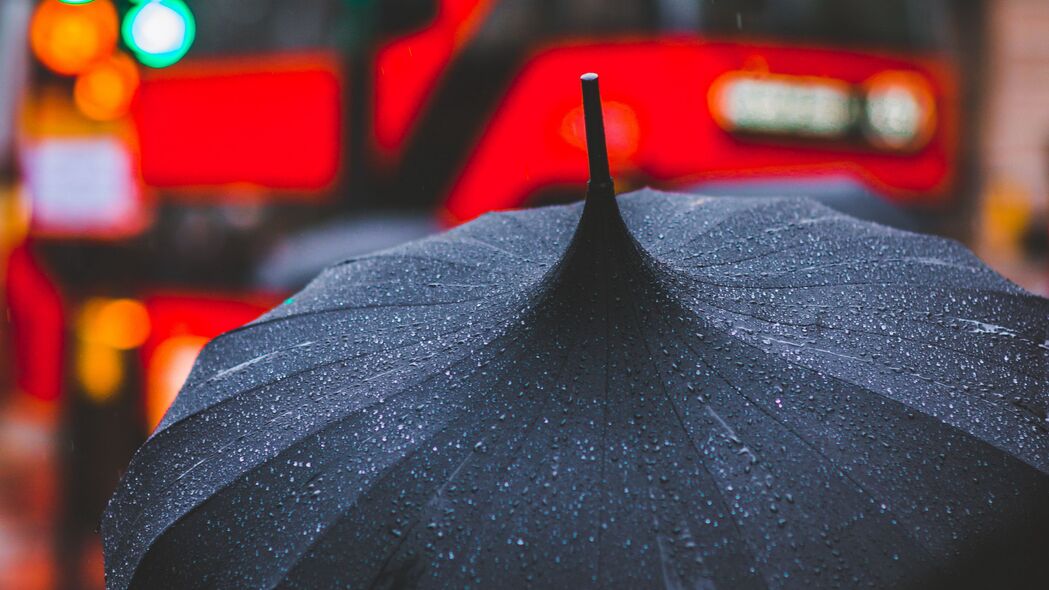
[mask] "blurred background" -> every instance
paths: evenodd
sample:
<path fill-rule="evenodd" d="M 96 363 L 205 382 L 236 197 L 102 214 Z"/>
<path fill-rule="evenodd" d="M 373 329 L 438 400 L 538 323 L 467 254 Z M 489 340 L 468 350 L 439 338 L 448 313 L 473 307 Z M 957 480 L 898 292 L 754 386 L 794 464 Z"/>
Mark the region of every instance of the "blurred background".
<path fill-rule="evenodd" d="M 578 74 L 600 72 L 611 164 L 620 191 L 646 185 L 721 195 L 814 195 L 831 206 L 887 225 L 959 238 L 1004 275 L 1035 293 L 1049 290 L 1046 201 L 1049 177 L 1049 4 L 1042 0 L 446 0 L 0 0 L 0 588 L 102 588 L 98 517 L 127 460 L 159 420 L 207 339 L 250 320 L 298 290 L 328 263 L 441 230 L 492 210 L 577 200 L 586 178 Z"/>

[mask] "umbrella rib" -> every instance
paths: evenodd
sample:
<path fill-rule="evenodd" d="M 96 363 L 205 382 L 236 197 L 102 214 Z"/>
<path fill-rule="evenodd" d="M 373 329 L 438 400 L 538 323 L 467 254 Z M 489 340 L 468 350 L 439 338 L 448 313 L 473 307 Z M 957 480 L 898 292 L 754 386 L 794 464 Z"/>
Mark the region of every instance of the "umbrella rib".
<path fill-rule="evenodd" d="M 377 354 L 400 350 L 421 344 L 417 340 L 403 345 L 383 349 L 369 350 L 361 354 L 335 359 L 317 365 L 313 365 L 278 377 L 234 393 L 217 403 L 203 407 L 182 417 L 177 421 L 156 432 L 166 431 L 169 427 L 208 410 L 219 407 L 228 403 L 238 396 L 256 391 L 262 388 L 274 385 L 283 381 L 318 369 L 329 367 L 343 362 L 359 360 Z M 474 326 L 463 324 L 457 328 L 434 336 L 434 338 L 442 338 L 462 332 Z M 211 375 L 203 383 L 215 376 Z"/>
<path fill-rule="evenodd" d="M 942 350 L 981 360 L 996 367 L 1007 369 L 1018 375 L 1037 381 L 1038 378 L 1023 371 L 1013 369 L 1006 365 L 981 357 L 971 355 L 954 349 L 937 345 L 933 343 L 914 340 L 915 342 Z M 1040 416 L 1023 407 L 1017 407 L 1013 405 L 991 405 L 996 408 L 1001 409 L 1025 422 L 1029 422 L 1034 419 L 1033 424 L 1039 428 L 1045 429 Z M 772 323 L 766 320 L 753 315 L 726 309 L 706 301 L 706 305 L 733 315 L 748 317 L 764 323 Z M 884 336 L 888 335 L 857 329 L 836 328 L 821 326 L 833 331 L 841 331 L 850 330 L 871 335 Z M 969 399 L 983 403 L 991 403 L 977 396 L 965 396 Z M 894 369 L 889 365 L 883 363 L 876 364 L 883 369 Z M 803 325 L 783 321 L 778 323 L 786 325 L 799 326 Z M 950 385 L 936 381 L 938 385 L 950 388 Z M 867 364 L 875 364 L 873 360 L 863 360 Z M 804 365 L 793 363 L 797 366 L 815 370 Z M 901 336 L 896 336 L 901 339 L 910 341 L 912 340 Z M 718 331 L 730 336 L 726 331 Z M 781 358 L 786 358 L 778 354 L 776 355 Z M 742 339 L 734 338 L 742 342 Z M 686 306 L 687 309 L 692 309 Z"/>
<path fill-rule="evenodd" d="M 857 327 L 841 327 L 828 325 L 817 322 L 811 323 L 801 323 L 784 320 L 771 320 L 751 314 L 722 307 L 710 302 L 704 302 L 705 305 L 729 314 L 748 318 L 770 325 L 774 324 L 802 328 L 813 327 L 824 330 L 836 332 L 854 332 L 867 335 L 898 339 L 956 354 L 972 359 L 981 361 L 998 367 L 1007 368 L 1013 371 L 1017 374 L 1038 381 L 1037 377 L 1024 371 L 1012 369 L 1011 366 L 1000 363 L 993 359 L 933 342 L 921 340 L 900 335 L 893 335 Z M 936 326 L 934 324 L 915 318 L 907 320 L 929 326 Z M 1030 344 L 1034 343 L 1026 339 L 1021 339 Z"/>
<path fill-rule="evenodd" d="M 687 241 L 674 246 L 669 246 L 662 250 L 651 252 L 654 257 L 660 257 L 666 253 L 679 251 L 686 246 L 692 244 L 709 235 L 729 222 L 737 219 L 737 216 L 731 215 L 726 215 L 715 223 L 705 228 L 700 232 L 694 235 Z M 747 201 L 739 210 L 732 213 L 752 212 L 755 209 L 766 208 L 768 204 L 757 199 L 753 199 Z M 704 201 L 700 203 L 705 209 L 709 201 Z M 688 215 L 678 215 L 677 218 L 686 218 Z M 688 223 L 687 219 L 682 224 Z"/>
<path fill-rule="evenodd" d="M 513 258 L 535 265 L 537 261 L 525 256 L 520 255 L 475 237 L 469 236 L 459 238 L 459 242 L 467 242 L 474 243 L 505 254 Z"/>
<path fill-rule="evenodd" d="M 271 325 L 281 322 L 318 315 L 351 311 L 390 308 L 414 308 L 435 307 L 445 305 L 459 305 L 483 300 L 494 299 L 497 294 L 508 293 L 508 291 L 496 291 L 481 297 L 451 301 L 404 303 L 373 304 L 358 306 L 342 306 L 317 310 L 310 310 L 292 314 L 257 320 L 221 334 L 212 339 L 213 342 L 244 332 L 257 327 Z"/>
<path fill-rule="evenodd" d="M 320 539 L 320 534 L 311 540 L 309 544 L 305 547 L 304 551 L 300 552 L 300 557 L 306 553 Z M 399 549 L 395 549 L 387 558 L 384 562 L 384 566 L 380 567 L 376 575 L 376 580 L 385 568 L 385 566 L 396 552 Z M 408 534 L 414 528 L 418 521 L 411 526 L 402 537 L 402 540 L 398 544 L 397 548 L 407 540 Z M 456 474 L 458 473 L 459 469 L 457 468 L 454 473 L 450 476 L 440 488 L 439 492 L 447 487 L 447 485 Z M 563 369 L 567 366 L 567 362 L 571 355 L 566 355 L 558 372 L 559 376 L 562 372 L 563 374 Z M 274 582 L 273 587 L 280 584 L 287 576 L 291 571 L 287 572 Z M 454 425 L 450 421 L 450 423 L 444 426 L 441 430 L 434 433 L 436 435 L 441 433 L 445 431 Z M 386 474 L 381 476 L 377 479 L 375 483 L 382 480 L 385 477 L 389 476 L 391 470 L 387 470 Z M 356 504 L 352 504 L 344 509 L 339 511 L 339 514 L 341 514 L 353 507 Z M 542 414 L 538 413 L 536 418 L 534 418 L 531 424 L 533 427 L 535 423 Z M 522 348 L 519 355 L 523 355 L 524 353 L 528 352 L 528 348 Z M 426 504 L 429 505 L 432 501 L 435 496 L 431 495 Z M 433 376 L 431 377 L 416 385 L 421 385 L 429 381 Z M 460 361 L 465 360 L 472 357 L 464 356 Z M 550 401 L 548 399 L 544 401 L 544 406 Z M 473 454 L 471 453 L 467 455 L 467 459 Z M 456 366 L 460 363 L 458 362 L 451 366 Z M 464 465 L 466 461 L 464 461 L 460 466 Z M 558 377 L 555 382 L 559 381 Z M 422 444 L 419 449 L 423 448 Z M 373 581 L 373 586 L 376 581 Z M 326 529 L 329 527 L 325 527 L 325 531 Z"/>
<path fill-rule="evenodd" d="M 512 223 L 518 231 L 540 242 L 552 240 L 554 236 L 553 232 L 536 232 L 531 225 L 523 223 L 518 219 L 517 212 L 511 210 L 500 213 L 500 219 L 506 222 Z M 563 238 L 572 234 L 575 225 L 578 221 L 578 213 L 569 214 L 566 219 L 570 219 L 569 225 L 560 229 L 561 233 L 555 237 Z M 571 209 L 581 209 L 581 204 L 567 205 L 564 210 Z"/>
<path fill-rule="evenodd" d="M 340 359 L 331 362 L 301 370 L 294 374 L 285 376 L 271 383 L 257 386 L 239 393 L 224 400 L 218 404 L 212 405 L 184 417 L 174 424 L 180 423 L 189 417 L 201 414 L 206 411 L 212 409 L 231 403 L 233 399 L 237 396 L 256 391 L 264 387 L 269 386 L 296 375 L 310 372 L 337 364 L 350 359 Z M 194 464 L 190 469 L 194 469 L 205 462 L 209 459 L 221 455 L 221 451 L 230 445 L 238 441 L 245 439 L 245 434 L 228 441 L 224 445 L 204 459 Z M 187 470 L 157 491 L 166 492 L 187 474 Z M 459 362 L 463 361 L 469 357 L 469 355 L 464 355 L 448 366 L 458 366 Z M 137 524 L 138 520 L 145 511 L 143 510 L 132 520 L 131 525 Z M 374 404 L 370 404 L 356 409 L 355 411 L 366 409 Z M 363 379 L 364 383 L 376 377 L 374 375 Z M 455 346 L 448 346 L 447 350 L 453 350 L 461 347 Z M 264 431 L 261 429 L 256 429 L 252 434 L 257 434 Z M 339 393 L 332 393 L 331 396 L 339 395 L 346 390 L 340 390 Z M 271 419 L 269 423 L 284 415 L 282 414 L 276 418 Z M 448 334 L 452 334 L 463 330 L 461 329 Z M 167 427 L 163 432 L 169 432 Z M 422 383 L 429 382 L 424 380 Z M 399 368 L 405 366 L 402 364 Z M 309 436 L 309 433 L 303 436 Z"/>
<path fill-rule="evenodd" d="M 631 297 L 631 305 L 636 329 L 647 356 L 658 373 L 660 386 L 664 396 L 671 408 L 672 412 L 696 458 L 697 462 L 713 483 L 714 491 L 718 496 L 738 535 L 750 552 L 751 562 L 757 568 L 756 551 L 743 531 L 743 525 L 735 518 L 723 493 L 716 481 L 695 441 L 692 437 L 677 406 L 667 390 L 662 377 L 662 372 L 657 363 L 642 328 L 639 305 L 635 299 Z M 761 577 L 764 587 L 769 588 L 769 582 L 763 573 Z"/>
<path fill-rule="evenodd" d="M 767 228 L 763 230 L 763 234 L 776 233 L 798 228 L 798 224 L 803 222 L 808 225 L 830 221 L 839 222 L 837 221 L 855 222 L 852 218 L 840 214 L 796 220 L 796 223 Z M 738 251 L 738 249 L 731 249 L 731 245 L 743 243 L 758 238 L 759 234 L 746 234 L 746 235 L 724 242 L 719 246 L 713 249 L 696 253 L 689 256 L 668 259 L 668 261 L 678 261 L 682 262 L 722 251 Z M 680 251 L 710 234 L 712 230 L 722 225 L 724 221 L 674 248 L 673 251 Z"/>
<path fill-rule="evenodd" d="M 875 500 L 875 496 L 832 459 L 804 438 L 797 432 L 747 395 L 714 366 L 686 340 L 680 339 L 683 344 L 691 350 L 702 363 L 747 402 L 767 417 L 782 427 L 812 452 L 816 454 L 834 468 L 837 472 L 871 500 Z M 919 541 L 911 536 L 909 532 L 904 531 L 904 535 L 920 549 L 931 562 L 931 555 L 928 548 Z M 676 408 L 676 404 L 671 401 L 682 427 L 688 433 L 687 429 Z M 721 333 L 726 338 L 730 337 L 727 333 L 711 326 L 712 331 Z M 760 351 L 757 347 L 738 339 L 734 339 L 749 347 L 755 348 Z M 866 389 L 857 385 L 841 380 L 842 384 L 848 384 L 861 389 Z M 661 316 L 660 320 L 669 328 L 666 318 Z M 805 370 L 815 372 L 812 368 L 796 365 Z M 671 399 L 664 385 L 663 390 L 665 395 Z M 783 359 L 788 363 L 793 364 L 789 359 Z M 888 513 L 896 515 L 890 509 Z"/>
<path fill-rule="evenodd" d="M 761 304 L 770 307 L 799 307 L 807 309 L 826 309 L 832 306 L 824 304 L 812 304 L 802 301 L 782 304 L 766 303 Z M 978 293 L 986 293 L 990 295 L 1014 297 L 1016 295 L 993 289 L 969 288 L 957 287 L 955 291 Z M 1032 339 L 1026 334 L 1024 329 L 1008 327 L 1007 328 L 1017 334 L 1020 339 L 1033 346 L 1046 348 L 1046 346 Z M 748 316 L 769 323 L 768 320 L 749 314 L 717 306 L 709 302 L 709 298 L 697 298 L 696 301 L 702 300 L 708 305 L 732 314 Z M 874 307 L 853 302 L 841 307 L 870 311 L 880 311 L 886 306 L 880 305 Z M 920 318 L 912 317 L 908 321 L 936 327 L 936 324 L 928 322 Z M 922 313 L 931 314 L 940 312 L 927 309 L 921 310 L 910 308 L 907 312 L 914 313 Z M 920 291 L 897 285 L 899 287 L 894 293 L 916 291 Z M 760 291 L 764 288 L 754 287 L 750 290 Z M 991 320 L 996 319 L 985 315 L 984 319 Z M 685 276 L 691 279 L 691 274 Z M 1039 300 L 1034 303 L 1042 304 Z"/>
<path fill-rule="evenodd" d="M 608 272 L 601 273 L 602 285 L 601 290 L 605 313 L 605 361 L 604 365 L 605 373 L 602 412 L 601 453 L 600 479 L 602 496 L 599 517 L 600 521 L 597 527 L 597 576 L 600 581 L 601 577 L 603 527 L 601 526 L 605 519 L 607 508 L 607 489 L 606 472 L 608 421 L 609 391 L 609 362 L 611 358 L 611 346 L 609 318 L 611 311 L 609 296 L 611 278 Z"/>
<path fill-rule="evenodd" d="M 285 581 L 295 568 L 300 564 L 303 557 L 308 553 L 339 518 L 357 505 L 362 492 L 355 500 L 345 507 L 337 510 L 322 529 L 298 552 L 298 556 L 293 563 L 292 567 L 286 570 L 267 587 L 275 588 Z M 425 450 L 426 445 L 420 443 L 416 449 L 400 458 L 394 463 L 388 466 L 370 483 L 369 487 L 373 487 L 393 475 L 395 465 Z M 424 506 L 428 506 L 435 497 L 439 496 L 451 481 L 474 454 L 472 450 L 468 450 L 464 459 L 444 483 L 435 490 Z M 407 539 L 410 533 L 420 520 L 416 520 L 411 526 L 406 529 L 393 552 L 386 558 L 376 574 L 376 580 L 391 557 Z M 459 421 L 452 420 L 425 440 L 430 439 L 445 432 L 454 425 L 458 425 Z M 415 386 L 420 386 L 430 382 L 441 371 L 437 371 L 429 377 Z M 448 368 L 458 366 L 461 362 L 473 358 L 466 355 Z M 348 416 L 348 415 L 325 426 L 325 430 Z M 375 584 L 374 579 L 370 586 Z M 473 418 L 472 414 L 467 417 Z"/>
<path fill-rule="evenodd" d="M 696 264 L 688 268 L 711 268 L 730 265 L 734 265 L 755 260 L 762 259 L 769 256 L 806 248 L 811 248 L 813 244 L 807 243 L 801 243 L 799 244 L 794 244 L 785 248 L 763 252 L 762 253 L 735 259 L 722 261 Z M 668 259 L 668 262 L 676 262 L 681 263 L 714 253 L 725 248 L 719 248 L 714 250 L 696 253 L 690 256 L 681 257 L 674 259 Z M 856 242 L 862 243 L 873 238 L 881 239 L 884 236 L 865 236 L 861 239 L 851 237 L 834 243 L 837 245 L 847 245 Z M 750 234 L 748 238 L 756 238 L 757 234 Z M 740 240 L 734 240 L 732 243 Z"/>
<path fill-rule="evenodd" d="M 424 256 L 401 253 L 393 251 L 388 251 L 354 258 L 339 262 L 329 267 L 325 272 L 353 265 L 361 262 L 376 261 L 388 262 L 392 260 L 424 262 L 434 262 L 440 264 L 459 267 L 475 272 L 479 269 L 476 263 L 437 257 L 432 255 Z M 507 269 L 501 269 L 493 266 L 490 271 L 503 275 L 510 275 L 515 274 Z M 419 242 L 430 244 L 439 242 L 433 240 L 426 242 Z M 501 270 L 505 272 L 496 272 Z"/>
<path fill-rule="evenodd" d="M 344 420 L 370 407 L 370 405 L 355 409 L 335 419 L 325 423 L 323 427 L 305 434 L 293 441 L 276 455 L 243 472 L 216 490 L 209 496 L 209 500 L 224 491 L 243 481 L 261 468 L 278 460 L 305 442 L 307 438 L 313 438 L 342 424 Z M 433 371 L 426 379 L 412 384 L 387 396 L 384 400 L 391 399 L 412 390 L 419 390 L 439 375 L 442 371 Z M 303 479 L 296 492 L 303 490 L 317 477 L 323 474 L 328 470 L 320 468 L 308 478 Z M 458 359 L 445 369 L 450 369 L 458 366 L 471 359 L 468 355 Z M 206 502 L 194 507 L 179 517 L 180 520 L 202 508 Z M 388 467 L 371 485 L 383 481 L 392 470 Z M 397 462 L 402 461 L 406 458 L 413 455 L 426 446 L 421 443 L 416 450 L 401 458 Z M 293 499 L 297 493 L 288 493 L 285 498 Z M 448 428 L 450 424 L 433 434 L 438 434 Z M 278 583 L 284 579 L 283 575 L 275 582 Z M 366 442 L 374 439 L 374 435 L 365 440 Z M 255 526 L 246 531 L 255 530 L 259 525 Z M 312 541 L 305 549 L 312 546 Z"/>
<path fill-rule="evenodd" d="M 373 334 L 381 332 L 385 335 L 398 332 L 425 324 L 427 322 L 421 320 L 417 320 L 411 323 L 386 326 L 374 329 Z M 363 355 L 359 355 L 348 357 L 343 357 L 342 360 L 355 360 L 371 354 L 386 351 L 399 350 L 419 343 L 417 340 L 403 345 L 389 348 L 372 350 Z M 440 338 L 457 333 L 469 327 L 469 324 L 464 323 L 459 325 L 456 329 L 451 330 L 431 336 L 433 338 Z M 268 351 L 260 356 L 264 356 L 292 350 L 304 344 L 300 342 L 292 345 Z M 228 369 L 220 369 L 219 371 L 208 376 L 201 382 L 206 382 L 210 381 L 220 374 L 230 370 Z M 487 307 L 481 309 L 487 309 Z"/>
<path fill-rule="evenodd" d="M 887 267 L 896 263 L 916 263 L 923 266 L 944 266 L 960 270 L 975 272 L 981 272 L 980 268 L 934 260 L 929 257 L 909 256 L 902 256 L 890 258 L 858 258 L 835 261 L 837 262 L 795 268 L 767 275 L 770 279 L 788 276 L 800 272 L 810 272 L 829 269 L 846 265 L 860 265 L 870 269 L 870 263 L 878 263 L 877 270 L 886 270 Z M 732 276 L 745 276 L 745 272 Z"/>
<path fill-rule="evenodd" d="M 278 453 L 268 458 L 239 474 L 232 480 L 216 489 L 216 493 L 230 487 L 251 473 L 279 458 L 294 445 L 299 445 L 305 438 L 315 436 L 337 426 L 343 419 L 368 408 L 377 402 L 356 408 L 344 415 L 338 420 L 331 420 L 321 427 L 302 434 Z M 434 371 L 424 379 L 406 386 L 385 397 L 382 401 L 389 400 L 411 389 L 421 387 L 440 375 L 441 371 Z M 165 532 L 187 516 L 202 508 L 204 501 L 191 507 L 157 533 L 154 538 L 158 538 Z M 128 531 L 138 531 L 137 525 L 140 518 L 146 513 L 143 509 L 128 526 L 121 528 Z M 464 354 L 445 368 L 456 367 L 472 359 L 469 354 Z M 161 493 L 171 489 L 182 476 L 160 489 Z M 265 434 L 264 430 L 260 428 L 250 434 Z M 210 455 L 213 457 L 221 455 L 221 449 Z M 236 440 L 242 440 L 246 437 L 242 435 Z M 198 462 L 194 468 L 203 463 Z M 141 559 L 145 553 L 138 558 Z"/>
<path fill-rule="evenodd" d="M 387 554 L 367 588 L 371 589 L 376 587 L 389 564 L 421 520 L 417 520 L 407 529 L 393 550 Z M 557 377 L 553 380 L 555 384 L 559 382 L 561 376 L 567 368 L 571 354 L 565 354 L 557 371 Z M 433 500 L 450 482 L 458 473 L 458 468 L 430 497 L 424 506 L 429 506 Z M 526 433 L 532 430 L 544 413 L 540 411 L 535 414 L 524 431 Z M 513 450 L 506 455 L 513 461 L 519 449 L 526 439 L 526 435 L 522 435 L 521 439 L 516 444 Z M 584 340 L 581 334 L 567 352 L 574 350 Z M 550 404 L 554 396 L 546 396 L 541 405 L 543 409 Z M 521 354 L 528 352 L 527 347 L 522 347 Z M 468 452 L 467 459 L 473 454 Z"/>
<path fill-rule="evenodd" d="M 764 258 L 771 255 L 813 247 L 812 243 L 794 243 L 786 247 L 736 259 L 696 264 L 695 268 L 709 268 L 743 263 Z M 871 233 L 865 235 L 848 237 L 843 239 L 837 239 L 831 244 L 835 246 L 861 245 L 870 242 L 883 242 L 895 237 L 878 233 Z M 722 246 L 713 250 L 700 252 L 687 256 L 669 259 L 668 262 L 684 262 L 725 250 L 727 246 Z M 760 234 L 750 234 L 746 237 L 727 242 L 726 245 L 758 238 Z M 915 234 L 908 234 L 904 233 L 901 237 L 908 241 L 921 241 L 922 236 Z M 731 252 L 741 252 L 737 248 Z"/>
<path fill-rule="evenodd" d="M 924 411 L 922 408 L 909 405 L 900 400 L 895 399 L 861 384 L 853 382 L 828 372 L 820 371 L 784 356 L 776 354 L 776 356 L 788 364 L 805 371 L 824 376 L 846 386 L 853 387 L 861 391 L 865 391 L 884 399 L 915 411 L 929 417 L 954 430 L 997 451 L 1016 456 L 1013 452 L 996 445 Z M 732 336 L 728 331 L 709 325 L 711 330 L 740 343 L 745 346 L 763 353 L 770 353 L 745 340 Z M 995 408 L 1004 407 L 979 398 L 968 398 L 974 401 L 989 404 Z M 1033 468 L 1044 471 L 1041 467 L 1031 465 Z M 1017 456 L 1023 462 L 1030 465 L 1027 461 Z M 691 314 L 696 312 L 690 309 Z"/>
<path fill-rule="evenodd" d="M 898 289 L 902 286 L 897 282 L 883 281 L 865 282 L 854 282 L 850 281 L 838 283 L 769 286 L 757 284 L 726 284 L 702 280 L 698 275 L 688 274 L 690 278 L 705 286 L 737 290 L 753 290 L 760 291 L 783 290 L 787 291 L 842 287 L 890 287 Z M 1001 291 L 994 289 L 978 289 L 986 292 L 1010 294 L 1006 291 Z"/>
<path fill-rule="evenodd" d="M 875 495 L 862 484 L 851 476 L 846 470 L 822 451 L 805 439 L 791 427 L 777 418 L 772 413 L 749 397 L 723 374 L 700 356 L 701 362 L 739 395 L 767 417 L 777 423 L 811 451 L 821 458 L 837 472 L 854 486 L 871 501 L 877 501 Z M 925 557 L 932 563 L 932 556 L 928 547 L 906 530 L 901 528 L 902 534 L 924 553 Z M 899 517 L 893 510 L 887 509 L 887 513 Z M 686 342 L 686 346 L 692 347 Z"/>
<path fill-rule="evenodd" d="M 335 361 L 352 361 L 359 360 L 378 353 L 400 350 L 419 344 L 419 341 L 412 341 L 405 344 L 387 348 L 379 348 L 362 351 L 352 356 L 340 357 Z M 283 353 L 295 350 L 307 343 L 301 342 L 268 351 L 241 364 L 252 363 L 264 359 L 273 358 Z M 237 366 L 230 368 L 220 369 L 206 377 L 202 377 L 198 383 L 201 385 L 220 381 L 227 376 L 235 374 Z M 471 326 L 463 324 L 453 330 L 432 335 L 431 338 L 436 339 L 445 337 L 462 331 Z M 303 369 L 262 383 L 261 385 L 273 384 L 285 378 L 301 374 Z M 401 324 L 394 326 L 390 326 L 394 333 L 411 328 L 419 321 L 412 324 Z M 320 365 L 313 365 L 304 370 L 308 371 L 314 367 L 321 367 L 331 364 L 327 362 Z M 243 391 L 251 391 L 254 387 Z M 232 395 L 242 393 L 238 392 Z"/>

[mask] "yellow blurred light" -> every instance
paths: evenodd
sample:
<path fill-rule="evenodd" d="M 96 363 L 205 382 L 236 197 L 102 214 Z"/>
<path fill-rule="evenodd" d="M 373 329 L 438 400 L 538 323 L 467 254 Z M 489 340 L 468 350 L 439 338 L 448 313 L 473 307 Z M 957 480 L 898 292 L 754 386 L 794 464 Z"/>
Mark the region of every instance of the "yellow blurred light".
<path fill-rule="evenodd" d="M 74 75 L 83 71 L 96 62 L 111 54 L 115 50 L 118 34 L 118 17 L 111 0 L 98 0 L 85 4 L 69 4 L 54 0 L 44 0 L 37 7 L 30 24 L 30 43 L 36 57 L 46 66 L 59 74 Z"/>
<path fill-rule="evenodd" d="M 139 84 L 139 76 L 137 68 L 132 59 L 124 54 L 117 53 L 91 66 L 77 77 L 74 87 L 74 97 L 77 107 L 87 116 L 93 119 L 104 121 L 116 119 L 126 114 Z"/>
<path fill-rule="evenodd" d="M 105 402 L 115 395 L 124 381 L 124 369 L 120 351 L 100 343 L 87 341 L 80 341 L 76 358 L 76 368 L 78 378 L 83 390 L 88 398 L 98 403 Z"/>
<path fill-rule="evenodd" d="M 120 351 L 140 347 L 149 335 L 150 327 L 148 312 L 142 303 L 131 299 L 116 299 L 94 298 L 87 301 L 81 309 L 79 328 L 79 335 L 82 340 L 103 345 Z"/>
<path fill-rule="evenodd" d="M 148 427 L 150 431 L 156 428 L 186 380 L 199 353 L 209 339 L 197 336 L 177 336 L 165 340 L 155 349 L 147 368 L 146 417 Z"/>

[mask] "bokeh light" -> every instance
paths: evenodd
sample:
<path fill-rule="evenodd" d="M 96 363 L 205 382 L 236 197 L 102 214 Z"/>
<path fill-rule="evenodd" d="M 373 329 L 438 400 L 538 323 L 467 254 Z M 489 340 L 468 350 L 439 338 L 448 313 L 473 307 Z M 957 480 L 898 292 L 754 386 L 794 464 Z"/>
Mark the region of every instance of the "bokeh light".
<path fill-rule="evenodd" d="M 79 382 L 88 398 L 97 403 L 102 403 L 112 399 L 118 391 L 124 380 L 124 367 L 120 351 L 96 342 L 87 342 L 83 341 L 79 343 L 76 358 L 76 369 Z"/>
<path fill-rule="evenodd" d="M 80 316 L 79 333 L 82 340 L 94 342 L 119 350 L 127 350 L 140 346 L 150 334 L 150 322 L 148 312 L 141 302 L 130 299 L 116 299 L 94 298 L 89 300 L 83 305 Z"/>
<path fill-rule="evenodd" d="M 90 118 L 103 121 L 116 119 L 126 114 L 139 84 L 139 76 L 137 67 L 133 60 L 125 54 L 117 53 L 102 61 L 95 64 L 78 76 L 74 86 L 74 100 L 81 112 Z"/>
<path fill-rule="evenodd" d="M 45 66 L 59 74 L 74 75 L 83 71 L 91 65 L 114 51 L 118 34 L 118 20 L 116 10 L 110 0 L 97 0 L 89 3 L 77 4 L 64 3 L 58 0 L 44 0 L 36 9 L 30 25 L 30 41 L 34 54 Z"/>
<path fill-rule="evenodd" d="M 148 0 L 137 5 L 128 12 L 123 23 L 122 30 L 124 41 L 142 63 L 153 68 L 167 67 L 177 62 L 186 54 L 193 42 L 196 30 L 194 17 L 188 6 L 180 0 Z"/>
<path fill-rule="evenodd" d="M 204 337 L 192 335 L 184 335 L 170 338 L 162 342 L 157 348 L 151 358 L 147 370 L 147 385 L 145 398 L 147 427 L 150 431 L 154 430 L 161 420 L 189 375 L 197 356 L 209 339 Z"/>

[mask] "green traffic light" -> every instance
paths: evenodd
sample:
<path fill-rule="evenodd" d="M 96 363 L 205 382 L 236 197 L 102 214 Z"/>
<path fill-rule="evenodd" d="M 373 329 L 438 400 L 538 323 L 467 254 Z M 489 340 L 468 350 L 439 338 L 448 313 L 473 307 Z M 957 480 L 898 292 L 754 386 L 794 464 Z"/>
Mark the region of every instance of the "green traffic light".
<path fill-rule="evenodd" d="M 142 0 L 125 15 L 122 26 L 122 35 L 125 42 L 142 64 L 155 68 L 163 68 L 178 62 L 188 51 L 194 40 L 196 31 L 195 20 L 189 7 L 181 0 Z"/>

